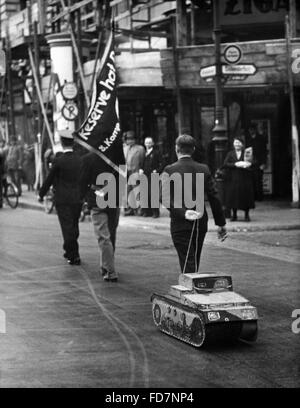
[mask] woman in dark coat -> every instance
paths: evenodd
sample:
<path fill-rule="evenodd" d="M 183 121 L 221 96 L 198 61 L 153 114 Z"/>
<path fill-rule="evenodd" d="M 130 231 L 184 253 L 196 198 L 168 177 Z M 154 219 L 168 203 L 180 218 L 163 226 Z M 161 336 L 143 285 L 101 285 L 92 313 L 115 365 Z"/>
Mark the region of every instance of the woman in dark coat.
<path fill-rule="evenodd" d="M 226 206 L 226 208 L 234 210 L 230 221 L 237 221 L 237 210 L 243 210 L 245 213 L 245 221 L 250 222 L 249 210 L 255 208 L 253 187 L 252 164 L 250 160 L 245 160 L 245 153 L 243 140 L 239 138 L 235 138 L 233 144 L 234 150 L 230 151 L 227 155 L 224 162 L 223 168 L 226 169 L 227 176 Z"/>

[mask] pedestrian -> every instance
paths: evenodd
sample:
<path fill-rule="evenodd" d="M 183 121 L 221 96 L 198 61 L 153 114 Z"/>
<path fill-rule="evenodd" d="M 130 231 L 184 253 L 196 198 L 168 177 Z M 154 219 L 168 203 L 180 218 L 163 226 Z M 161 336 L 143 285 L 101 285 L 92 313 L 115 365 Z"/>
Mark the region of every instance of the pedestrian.
<path fill-rule="evenodd" d="M 163 168 L 162 157 L 158 149 L 155 148 L 154 142 L 152 137 L 147 137 L 144 142 L 146 150 L 143 168 L 140 170 L 140 174 L 144 174 L 147 178 L 148 182 L 148 201 L 147 206 L 141 208 L 141 215 L 145 217 L 151 216 L 154 218 L 158 218 L 160 215 L 160 208 L 152 208 L 151 203 L 151 174 L 156 173 L 160 174 Z"/>
<path fill-rule="evenodd" d="M 127 168 L 127 173 L 128 179 L 131 178 L 132 182 L 134 177 L 138 178 L 139 172 L 143 167 L 144 163 L 145 155 L 145 150 L 143 146 L 137 144 L 136 139 L 135 133 L 132 131 L 127 131 L 126 136 L 126 145 L 124 148 L 125 159 Z M 133 209 L 129 202 L 130 195 L 132 201 L 134 198 L 132 192 L 134 186 L 129 183 L 127 185 L 127 200 L 126 207 L 124 213 L 125 216 L 137 215 L 138 206 L 136 202 Z"/>
<path fill-rule="evenodd" d="M 99 269 L 104 281 L 109 282 L 117 282 L 118 278 L 118 274 L 115 267 L 116 236 L 120 213 L 119 180 L 119 174 L 115 171 L 104 161 L 100 157 L 94 153 L 89 153 L 82 158 L 82 164 L 80 174 L 80 184 L 81 198 L 87 201 L 91 216 L 94 228 L 94 232 L 98 242 L 100 253 Z M 104 208 L 98 208 L 96 194 L 101 194 L 104 185 L 98 185 L 97 179 L 103 172 L 112 176 L 116 183 L 116 190 L 112 192 L 115 196 L 115 205 Z M 122 150 L 121 157 L 117 158 L 119 164 L 125 164 L 125 159 Z"/>
<path fill-rule="evenodd" d="M 244 145 L 244 141 L 242 138 L 236 137 L 233 142 L 234 149 L 228 153 L 225 159 L 223 167 L 226 172 L 226 186 L 227 190 L 225 195 L 226 199 L 225 207 L 232 210 L 231 221 L 237 221 L 237 210 L 243 210 L 245 214 L 244 221 L 250 222 L 249 210 L 255 208 L 254 199 L 252 165 L 251 160 L 246 160 Z"/>
<path fill-rule="evenodd" d="M 64 256 L 70 265 L 80 265 L 81 262 L 79 252 L 78 237 L 79 239 L 79 218 L 82 204 L 80 200 L 79 179 L 81 160 L 79 156 L 73 152 L 74 139 L 71 130 L 61 130 L 59 133 L 63 149 L 63 153 L 55 161 L 46 179 L 39 192 L 39 201 L 42 202 L 50 187 L 53 186 L 54 192 L 54 201 L 63 237 L 63 242 Z"/>
<path fill-rule="evenodd" d="M 8 149 L 7 158 L 6 160 L 7 164 L 7 169 L 8 175 L 10 178 L 13 184 L 15 184 L 18 190 L 18 193 L 20 197 L 22 193 L 21 181 L 22 163 L 23 161 L 22 152 L 20 147 L 17 142 L 17 138 L 16 137 L 12 137 L 11 139 L 11 143 Z"/>
<path fill-rule="evenodd" d="M 27 185 L 28 191 L 33 191 L 34 189 L 35 173 L 35 157 L 34 150 L 33 146 L 28 147 L 28 144 L 25 144 L 24 147 L 23 169 L 23 172 L 25 176 L 25 181 Z"/>
<path fill-rule="evenodd" d="M 166 195 L 169 195 L 165 188 L 169 188 L 168 179 L 172 176 L 180 176 L 178 180 L 180 184 L 175 185 L 176 181 L 172 183 L 173 187 L 170 190 L 170 203 L 166 205 L 170 213 L 171 223 L 171 236 L 178 255 L 182 273 L 195 273 L 199 271 L 201 253 L 204 240 L 207 232 L 208 218 L 207 212 L 204 203 L 203 213 L 197 210 L 199 204 L 206 194 L 210 204 L 215 222 L 218 227 L 218 237 L 223 240 L 227 237 L 226 226 L 226 222 L 216 188 L 214 180 L 207 165 L 196 162 L 191 158 L 195 150 L 195 141 L 190 135 L 184 134 L 177 138 L 176 143 L 176 152 L 178 161 L 170 165 L 165 168 L 162 177 L 162 201 L 164 205 Z M 201 195 L 197 196 L 196 176 L 204 174 L 204 191 L 201 191 Z M 185 195 L 187 191 L 191 192 L 193 202 L 189 206 L 185 199 Z M 181 204 L 177 205 L 175 201 L 179 199 Z"/>
<path fill-rule="evenodd" d="M 263 176 L 267 161 L 267 140 L 266 136 L 263 131 L 262 126 L 251 125 L 249 128 L 249 137 L 247 147 L 252 147 L 253 151 L 253 157 L 252 170 L 254 187 L 255 201 L 263 201 Z"/>

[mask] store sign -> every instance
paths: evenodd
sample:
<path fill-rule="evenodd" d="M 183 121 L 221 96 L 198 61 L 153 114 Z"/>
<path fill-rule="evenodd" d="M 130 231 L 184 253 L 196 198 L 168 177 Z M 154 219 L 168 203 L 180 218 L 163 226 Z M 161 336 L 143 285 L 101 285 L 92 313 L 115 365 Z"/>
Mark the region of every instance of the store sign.
<path fill-rule="evenodd" d="M 280 22 L 284 23 L 286 15 L 289 9 L 289 0 L 225 0 L 220 2 L 220 14 L 221 25 L 236 25 L 249 24 L 276 23 Z"/>

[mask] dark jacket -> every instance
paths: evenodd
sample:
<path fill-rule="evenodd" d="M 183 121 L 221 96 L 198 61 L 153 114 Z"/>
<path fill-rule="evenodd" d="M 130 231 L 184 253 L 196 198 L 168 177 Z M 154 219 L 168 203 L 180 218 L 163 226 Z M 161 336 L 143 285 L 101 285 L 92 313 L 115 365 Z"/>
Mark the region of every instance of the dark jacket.
<path fill-rule="evenodd" d="M 184 200 L 183 200 L 185 188 L 183 174 L 192 174 L 192 196 L 194 200 L 196 197 L 196 173 L 204 173 L 204 192 L 206 195 L 210 204 L 216 225 L 220 226 L 224 226 L 226 223 L 220 200 L 219 199 L 214 180 L 207 165 L 195 162 L 191 157 L 183 157 L 173 164 L 168 166 L 164 169 L 164 173 L 171 175 L 177 172 L 182 178 L 182 201 L 183 205 L 182 208 L 174 208 L 174 189 L 171 189 L 171 204 L 169 209 L 171 220 L 171 231 L 189 230 L 193 228 L 193 223 L 185 219 L 185 212 L 189 209 L 195 209 L 193 208 L 188 208 L 184 206 Z M 199 223 L 200 230 L 207 230 L 208 215 L 205 206 L 204 209 L 204 214 Z"/>
<path fill-rule="evenodd" d="M 81 198 L 87 200 L 89 208 L 97 207 L 95 190 L 95 186 L 99 190 L 105 186 L 103 185 L 98 185 L 97 180 L 98 176 L 103 173 L 107 173 L 114 177 L 115 183 L 116 181 L 115 188 L 113 192 L 116 198 L 116 207 L 119 207 L 120 202 L 119 191 L 119 181 L 120 181 L 118 172 L 116 171 L 109 165 L 98 156 L 94 153 L 89 153 L 82 157 L 82 161 L 80 173 L 80 194 Z M 122 161 L 124 162 L 119 164 L 125 164 L 125 160 Z M 121 180 L 125 182 L 125 178 Z M 111 185 L 112 189 L 115 186 Z M 106 195 L 105 200 L 108 199 Z"/>
<path fill-rule="evenodd" d="M 243 210 L 247 210 L 255 207 L 254 199 L 253 182 L 252 166 L 246 169 L 236 167 L 235 163 L 239 161 L 244 161 L 244 151 L 241 156 L 239 160 L 234 150 L 228 153 L 225 159 L 223 167 L 227 171 L 226 184 L 225 186 L 226 190 L 225 199 L 227 208 L 230 208 Z"/>
<path fill-rule="evenodd" d="M 80 203 L 79 177 L 80 173 L 81 160 L 79 156 L 73 152 L 68 151 L 59 156 L 55 161 L 44 183 L 39 192 L 39 195 L 42 199 L 53 184 L 54 192 L 54 198 L 55 204 L 76 204 Z"/>
<path fill-rule="evenodd" d="M 163 169 L 162 158 L 162 157 L 159 151 L 153 148 L 153 150 L 147 156 L 147 152 L 146 154 L 143 168 L 144 174 L 148 176 L 155 171 L 160 174 Z"/>

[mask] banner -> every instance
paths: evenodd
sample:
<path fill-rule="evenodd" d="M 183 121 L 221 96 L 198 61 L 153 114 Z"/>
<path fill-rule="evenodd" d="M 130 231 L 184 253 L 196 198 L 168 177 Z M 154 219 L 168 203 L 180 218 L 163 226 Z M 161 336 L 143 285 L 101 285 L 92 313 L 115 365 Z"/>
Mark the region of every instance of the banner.
<path fill-rule="evenodd" d="M 76 135 L 75 141 L 97 154 L 113 168 L 120 173 L 118 166 L 125 163 L 119 118 L 119 114 L 118 101 L 116 91 L 116 86 L 117 76 L 115 64 L 115 56 L 113 40 L 113 33 L 111 33 L 103 56 L 101 66 L 96 77 L 94 84 L 91 104 L 87 118 L 82 125 Z"/>

